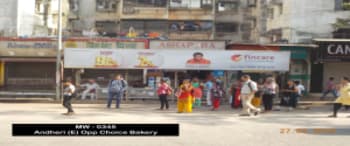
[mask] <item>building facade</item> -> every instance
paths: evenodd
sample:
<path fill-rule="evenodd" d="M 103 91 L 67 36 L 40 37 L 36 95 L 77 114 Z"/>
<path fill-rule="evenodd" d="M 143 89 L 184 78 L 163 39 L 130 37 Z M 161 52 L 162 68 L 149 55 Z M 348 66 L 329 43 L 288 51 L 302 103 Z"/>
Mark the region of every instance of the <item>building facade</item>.
<path fill-rule="evenodd" d="M 70 0 L 69 30 L 72 36 L 102 36 L 126 38 L 139 37 L 166 40 L 224 40 L 234 42 L 256 42 L 259 35 L 256 34 L 257 23 L 255 9 L 258 5 L 258 0 L 166 0 L 151 0 L 147 1 L 143 0 Z"/>
<path fill-rule="evenodd" d="M 312 43 L 313 38 L 333 38 L 333 32 L 335 31 L 334 26 L 338 19 L 349 19 L 350 15 L 349 0 L 316 0 L 312 1 L 298 0 L 268 0 L 268 8 L 267 31 L 264 35 L 265 39 L 272 43 Z"/>

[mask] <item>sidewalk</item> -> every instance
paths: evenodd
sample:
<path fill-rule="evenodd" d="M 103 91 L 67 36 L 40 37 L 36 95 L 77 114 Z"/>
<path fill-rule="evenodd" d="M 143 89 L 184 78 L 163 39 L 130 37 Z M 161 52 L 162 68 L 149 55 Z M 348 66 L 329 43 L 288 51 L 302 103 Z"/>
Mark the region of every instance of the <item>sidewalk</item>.
<path fill-rule="evenodd" d="M 24 97 L 15 98 L 17 97 L 1 97 L 0 99 L 0 103 L 51 103 L 56 104 L 61 102 L 60 100 L 56 100 L 52 98 L 48 98 L 32 97 L 28 98 Z M 319 100 L 319 97 L 303 97 L 300 102 L 299 100 L 299 105 L 328 105 L 333 103 L 333 100 L 329 99 L 322 101 Z M 145 100 L 138 99 L 134 100 L 122 100 L 122 103 L 133 104 L 144 104 L 142 103 L 149 104 L 157 104 L 160 102 L 156 99 L 147 99 Z M 107 99 L 90 100 L 91 99 L 83 100 L 78 99 L 80 98 L 75 98 L 74 100 L 73 98 L 73 103 L 86 104 L 105 104 Z M 170 103 L 174 103 L 177 101 L 171 100 L 169 100 Z M 275 100 L 275 104 L 279 104 L 279 100 Z M 224 105 L 229 103 L 227 102 L 223 102 Z M 205 104 L 205 102 L 202 103 Z"/>

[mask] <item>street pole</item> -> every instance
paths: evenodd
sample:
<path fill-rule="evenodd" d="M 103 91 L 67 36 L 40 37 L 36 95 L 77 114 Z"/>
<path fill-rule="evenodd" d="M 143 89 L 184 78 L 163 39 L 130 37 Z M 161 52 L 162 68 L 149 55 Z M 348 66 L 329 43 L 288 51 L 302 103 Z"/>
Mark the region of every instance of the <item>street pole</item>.
<path fill-rule="evenodd" d="M 57 29 L 58 27 L 57 34 L 57 47 L 56 70 L 56 100 L 59 100 L 61 96 L 61 59 L 62 41 L 62 0 L 58 0 L 58 24 Z"/>

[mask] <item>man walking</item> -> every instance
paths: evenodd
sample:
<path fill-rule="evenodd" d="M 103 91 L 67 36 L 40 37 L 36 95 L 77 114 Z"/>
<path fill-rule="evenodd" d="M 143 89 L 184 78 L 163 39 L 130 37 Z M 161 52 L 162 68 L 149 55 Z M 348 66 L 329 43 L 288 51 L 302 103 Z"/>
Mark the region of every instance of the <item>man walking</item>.
<path fill-rule="evenodd" d="M 109 82 L 108 89 L 108 97 L 107 108 L 110 108 L 113 98 L 116 97 L 116 108 L 119 108 L 120 106 L 120 102 L 123 95 L 127 88 L 127 82 L 124 80 L 122 78 L 120 74 L 119 74 L 117 75 L 116 75 L 115 79 L 114 79 Z"/>
<path fill-rule="evenodd" d="M 323 93 L 322 98 L 321 96 L 320 100 L 324 100 L 325 97 L 330 93 L 332 93 L 335 99 L 336 98 L 338 97 L 337 93 L 336 84 L 334 82 L 334 78 L 332 77 L 330 77 L 326 85 L 325 91 Z"/>
<path fill-rule="evenodd" d="M 256 82 L 252 81 L 249 75 L 243 75 L 241 79 L 242 79 L 243 83 L 243 85 L 241 91 L 240 99 L 241 99 L 243 105 L 243 109 L 242 114 L 239 115 L 242 116 L 250 116 L 251 110 L 253 110 L 255 115 L 257 115 L 260 111 L 261 113 L 261 109 L 254 106 L 253 106 L 251 102 L 254 97 L 255 93 L 258 91 L 257 84 Z"/>
<path fill-rule="evenodd" d="M 64 115 L 73 115 L 74 113 L 71 103 L 71 101 L 73 97 L 73 95 L 76 89 L 74 85 L 72 84 L 72 80 L 69 78 L 67 78 L 67 79 L 63 86 L 64 86 L 64 91 L 63 96 L 64 94 L 63 102 L 63 106 L 68 109 L 67 113 L 64 113 Z"/>

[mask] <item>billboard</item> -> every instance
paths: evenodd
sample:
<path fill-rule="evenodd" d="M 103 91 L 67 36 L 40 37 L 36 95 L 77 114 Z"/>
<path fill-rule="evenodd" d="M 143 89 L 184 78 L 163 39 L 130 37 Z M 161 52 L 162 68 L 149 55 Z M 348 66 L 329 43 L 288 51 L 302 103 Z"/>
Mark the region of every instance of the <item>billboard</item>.
<path fill-rule="evenodd" d="M 105 49 L 75 49 L 65 49 L 64 56 L 65 54 L 64 63 L 65 68 L 93 68 L 116 69 L 157 69 L 190 70 L 253 70 L 288 71 L 290 62 L 290 51 L 284 51 L 230 51 L 218 50 L 214 51 L 204 50 L 194 50 L 190 51 L 184 50 L 131 50 Z"/>
<path fill-rule="evenodd" d="M 225 42 L 223 41 L 163 41 L 153 40 L 155 41 L 150 41 L 150 49 L 174 49 L 179 50 L 177 49 L 188 50 L 198 49 L 209 50 L 224 50 L 225 48 Z"/>

